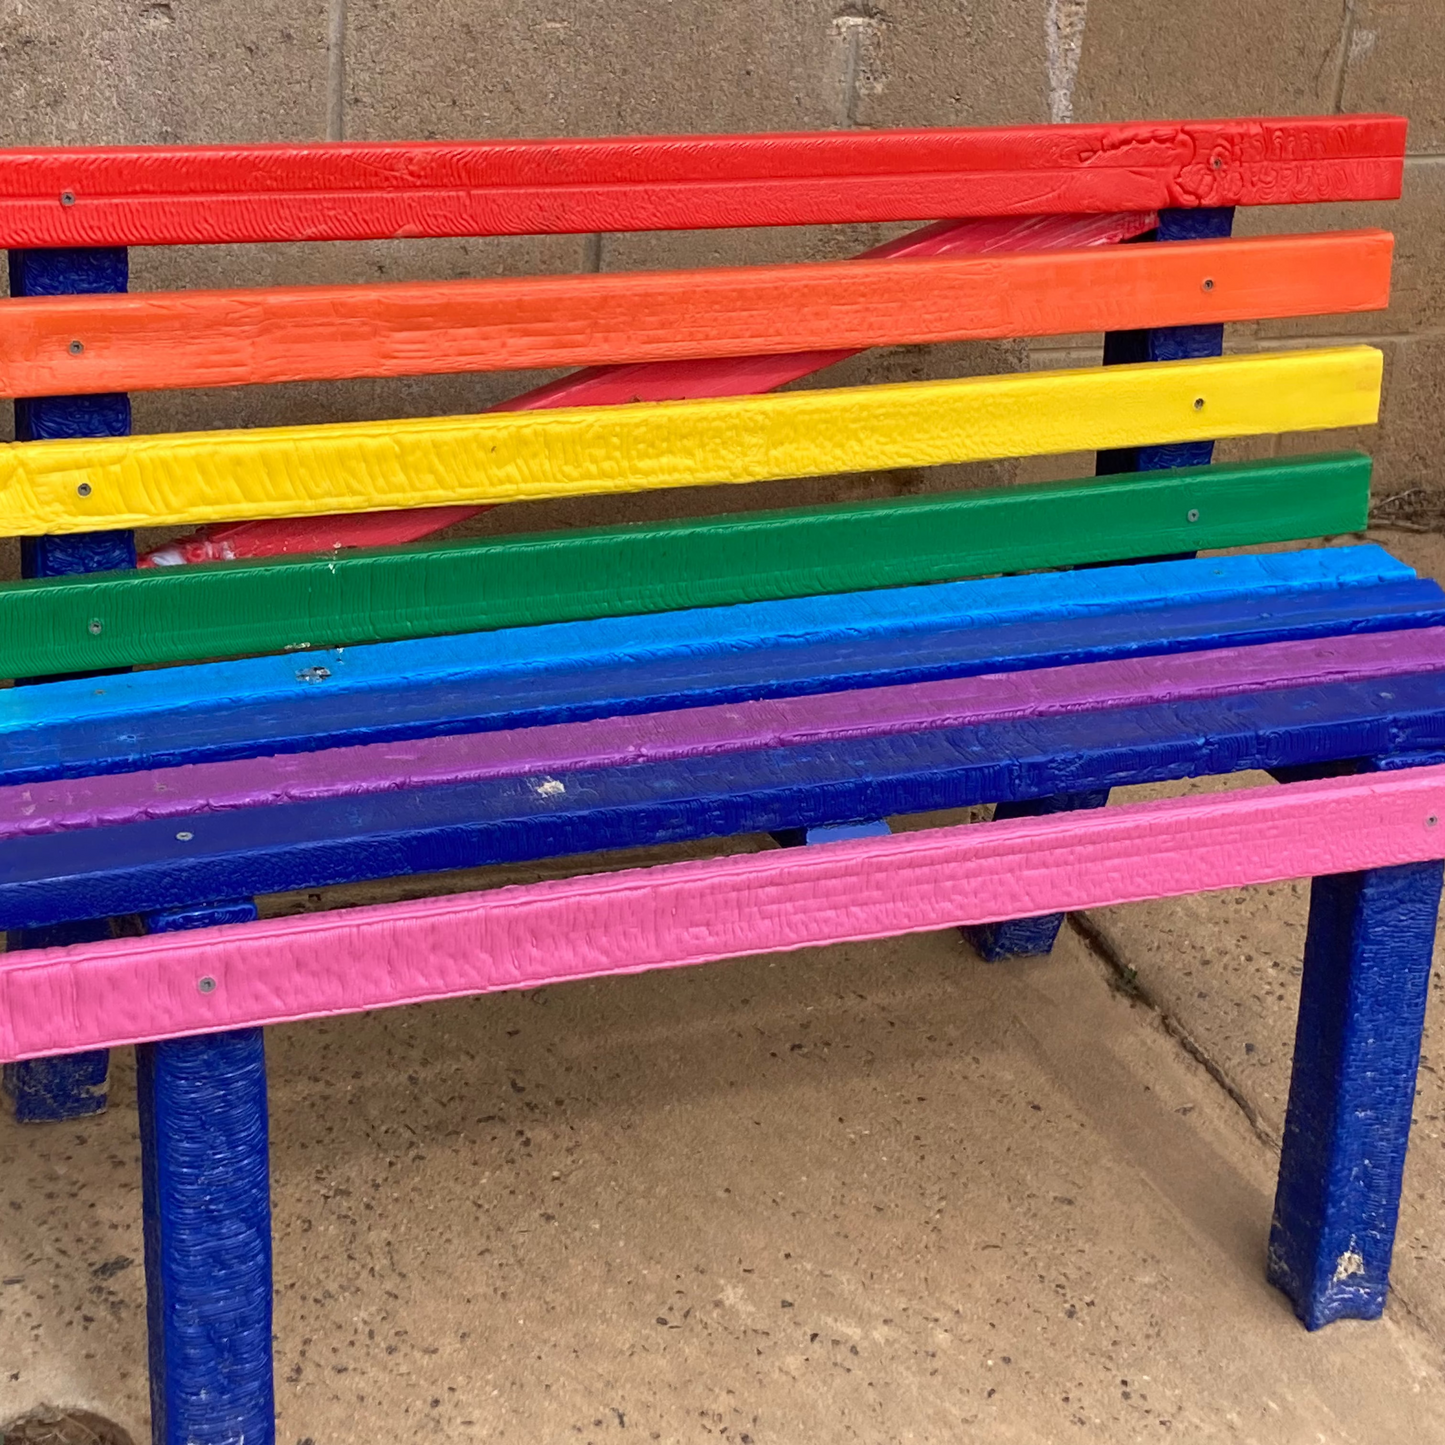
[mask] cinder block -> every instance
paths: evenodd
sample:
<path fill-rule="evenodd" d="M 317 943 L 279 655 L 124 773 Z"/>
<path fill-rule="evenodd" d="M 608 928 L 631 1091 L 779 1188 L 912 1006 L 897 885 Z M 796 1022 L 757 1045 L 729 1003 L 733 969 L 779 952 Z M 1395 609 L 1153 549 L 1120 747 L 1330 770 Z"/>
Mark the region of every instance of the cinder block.
<path fill-rule="evenodd" d="M 1047 6 L 1043 3 L 1020 4 L 1017 0 L 980 0 L 964 5 L 927 0 L 890 0 L 885 5 L 839 5 L 831 26 L 846 86 L 842 96 L 845 122 L 870 127 L 1033 124 L 1048 120 Z"/>
<path fill-rule="evenodd" d="M 1343 8 L 1339 0 L 1196 0 L 1186 4 L 1168 4 L 1153 0 L 1090 0 L 1073 107 L 1077 121 L 1325 113 L 1334 109 Z"/>
<path fill-rule="evenodd" d="M 768 0 L 734 0 L 729 5 L 659 4 L 652 0 L 581 0 L 555 6 L 517 5 L 508 0 L 436 0 L 425 5 L 395 5 L 386 0 L 352 0 L 348 21 L 346 133 L 356 137 L 528 136 L 820 128 L 837 122 L 837 76 L 831 25 L 834 7 L 823 0 L 797 0 L 784 6 Z"/>
<path fill-rule="evenodd" d="M 321 138 L 326 133 L 326 0 L 247 0 L 243 6 L 189 0 L 48 0 L 42 4 L 10 4 L 0 14 L 0 89 L 5 95 L 5 144 L 193 143 Z"/>
<path fill-rule="evenodd" d="M 1345 111 L 1389 111 L 1410 117 L 1409 146 L 1412 152 L 1445 152 L 1445 7 L 1436 0 L 1354 0 L 1352 25 L 1346 48 L 1346 65 L 1342 97 Z"/>

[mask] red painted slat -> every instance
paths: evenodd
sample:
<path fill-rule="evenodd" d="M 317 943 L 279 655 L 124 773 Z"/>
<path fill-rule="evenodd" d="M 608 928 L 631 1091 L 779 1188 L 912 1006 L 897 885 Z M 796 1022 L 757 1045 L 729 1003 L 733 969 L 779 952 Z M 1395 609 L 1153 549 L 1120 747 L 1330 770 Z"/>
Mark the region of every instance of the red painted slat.
<path fill-rule="evenodd" d="M 1373 115 L 970 129 L 508 141 L 0 150 L 0 245 L 15 247 L 177 244 L 712 228 L 1117 211 L 1394 198 L 1400 192 L 1406 124 L 1400 117 Z"/>

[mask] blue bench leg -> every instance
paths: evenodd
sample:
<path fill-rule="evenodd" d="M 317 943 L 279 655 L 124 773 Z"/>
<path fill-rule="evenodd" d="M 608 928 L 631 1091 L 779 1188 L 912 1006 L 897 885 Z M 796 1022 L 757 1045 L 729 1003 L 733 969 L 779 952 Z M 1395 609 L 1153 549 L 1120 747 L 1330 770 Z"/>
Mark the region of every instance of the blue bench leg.
<path fill-rule="evenodd" d="M 263 1032 L 257 1028 L 142 1045 L 136 1051 L 142 1154 L 144 1231 L 153 1445 L 275 1445 L 272 1345 L 272 1281 L 267 1102 Z M 244 903 L 150 915 L 147 922 L 152 933 L 254 919 L 254 904 Z"/>
<path fill-rule="evenodd" d="M 964 927 L 961 931 L 965 939 L 984 961 L 992 963 L 1015 957 L 1045 955 L 1051 952 L 1065 916 L 1062 912 L 1030 918 L 1009 920 L 991 924 Z M 995 810 L 995 820 L 1043 816 L 1063 812 L 1107 806 L 1110 791 L 1103 789 L 1017 802 L 1000 803 Z"/>
<path fill-rule="evenodd" d="M 1442 863 L 1431 862 L 1314 879 L 1305 951 L 1301 1001 L 1279 1179 L 1268 1257 L 1268 1279 L 1290 1298 L 1300 1319 L 1312 1330 L 1341 1318 L 1377 1319 L 1384 1308 L 1420 1050 L 1437 915 L 1442 891 Z"/>
<path fill-rule="evenodd" d="M 64 1121 L 104 1111 L 107 1103 L 108 1052 L 94 1052 L 4 1066 L 3 1087 L 12 1100 L 17 1120 L 24 1122 Z M 9 251 L 9 277 L 12 297 L 126 291 L 128 283 L 128 256 L 124 247 Z M 19 442 L 67 437 L 127 435 L 132 427 L 128 397 L 118 394 L 20 399 L 15 402 L 15 434 Z M 40 578 L 96 571 L 135 568 L 133 533 L 109 531 L 23 539 L 20 570 L 25 578 Z M 91 941 L 109 936 L 108 924 L 102 920 L 10 933 L 6 947 L 15 950 Z"/>

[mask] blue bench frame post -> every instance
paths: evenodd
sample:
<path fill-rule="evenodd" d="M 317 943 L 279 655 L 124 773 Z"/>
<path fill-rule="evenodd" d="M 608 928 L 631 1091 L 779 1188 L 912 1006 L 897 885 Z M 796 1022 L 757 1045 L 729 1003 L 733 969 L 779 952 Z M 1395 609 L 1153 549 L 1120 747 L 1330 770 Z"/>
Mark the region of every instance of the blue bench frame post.
<path fill-rule="evenodd" d="M 1412 1114 L 1445 864 L 1436 861 L 1313 879 L 1292 1073 L 1267 1266 L 1268 1279 L 1289 1297 L 1300 1320 L 1312 1330 L 1342 1318 L 1376 1319 L 1384 1310 Z M 1445 753 L 1386 758 L 1351 769 L 1308 769 L 1310 775 L 1445 763 Z M 1445 828 L 1445 818 L 1421 824 Z"/>
<path fill-rule="evenodd" d="M 1222 356 L 1224 327 L 1220 323 L 1109 333 L 1105 336 L 1103 362 L 1106 366 Z M 1049 954 L 1053 947 L 1065 916 L 1059 913 L 963 929 L 964 937 L 986 962 L 999 962 L 1015 957 Z M 1215 443 L 1203 441 L 1099 452 L 1095 473 L 1100 476 L 1210 464 Z M 1164 242 L 1225 238 L 1232 233 L 1233 207 L 1160 211 L 1158 229 L 1136 239 L 1140 242 Z M 1093 790 L 997 805 L 995 819 L 1034 817 L 1107 805 L 1109 791 Z"/>
<path fill-rule="evenodd" d="M 109 1051 L 100 1050 L 4 1066 L 3 1087 L 12 1099 L 17 1121 L 48 1122 L 79 1118 L 105 1110 L 107 1099 Z M 125 248 L 68 248 L 8 252 L 10 289 L 13 296 L 122 292 L 128 287 L 128 253 Z M 15 404 L 16 441 L 130 434 L 130 403 L 125 393 L 20 399 Z M 23 539 L 22 576 L 36 578 L 134 568 L 137 561 L 132 531 L 109 531 Z M 6 948 L 13 950 L 87 942 L 110 936 L 109 920 L 101 919 L 9 933 Z"/>
<path fill-rule="evenodd" d="M 272 1256 L 266 1075 L 263 1030 L 250 1028 L 141 1045 L 137 1050 L 137 1081 L 142 1153 L 143 1210 L 153 1445 L 275 1445 L 272 1329 Z M 150 913 L 145 920 L 152 934 L 253 921 L 258 914 L 252 901 Z M 216 979 L 199 978 L 196 985 L 205 992 L 217 986 Z"/>

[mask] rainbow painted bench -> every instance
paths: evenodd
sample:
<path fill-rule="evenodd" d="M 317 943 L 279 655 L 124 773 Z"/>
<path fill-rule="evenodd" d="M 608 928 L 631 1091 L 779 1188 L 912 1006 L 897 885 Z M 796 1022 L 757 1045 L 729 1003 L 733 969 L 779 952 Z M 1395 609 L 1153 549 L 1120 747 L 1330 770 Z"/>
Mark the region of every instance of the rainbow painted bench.
<path fill-rule="evenodd" d="M 988 959 L 1048 949 L 1063 911 L 1297 877 L 1314 878 L 1295 1068 L 1268 1269 L 1308 1325 L 1380 1314 L 1385 1297 L 1445 846 L 1445 593 L 1372 545 L 1197 556 L 1358 531 L 1367 519 L 1370 461 L 1346 450 L 1213 466 L 1212 440 L 1366 426 L 1377 418 L 1382 357 L 1365 346 L 1222 357 L 1223 323 L 1383 308 L 1393 243 L 1384 231 L 1230 239 L 1233 207 L 1396 197 L 1406 128 L 1390 116 L 979 131 L 0 153 L 0 242 L 10 248 L 12 299 L 0 303 L 0 390 L 17 399 L 17 441 L 0 455 L 0 529 L 23 537 L 26 581 L 0 586 L 0 726 L 0 1060 L 21 1118 L 65 1117 L 103 1107 L 107 1048 L 138 1046 L 154 1434 L 159 1443 L 274 1439 L 264 1024 L 957 925 Z M 676 272 L 126 295 L 127 246 L 928 220 L 948 216 L 849 262 Z M 817 476 L 1092 450 L 1099 475 L 1081 481 L 740 513 L 628 526 L 427 542 L 477 509 L 511 500 Z M 132 437 L 127 394 L 141 389 L 525 368 L 583 367 L 484 415 Z M 754 852 L 463 894 L 260 920 L 254 899 L 285 890 L 738 834 L 762 835 Z M 1106 332 L 1102 367 L 834 389 L 776 390 L 874 345 Z M 1271 772 L 1277 785 L 1105 809 L 1110 787 L 1248 770 Z M 891 834 L 887 817 L 995 803 L 993 822 Z M 162 524 L 202 527 L 136 561 L 132 529 Z"/>

